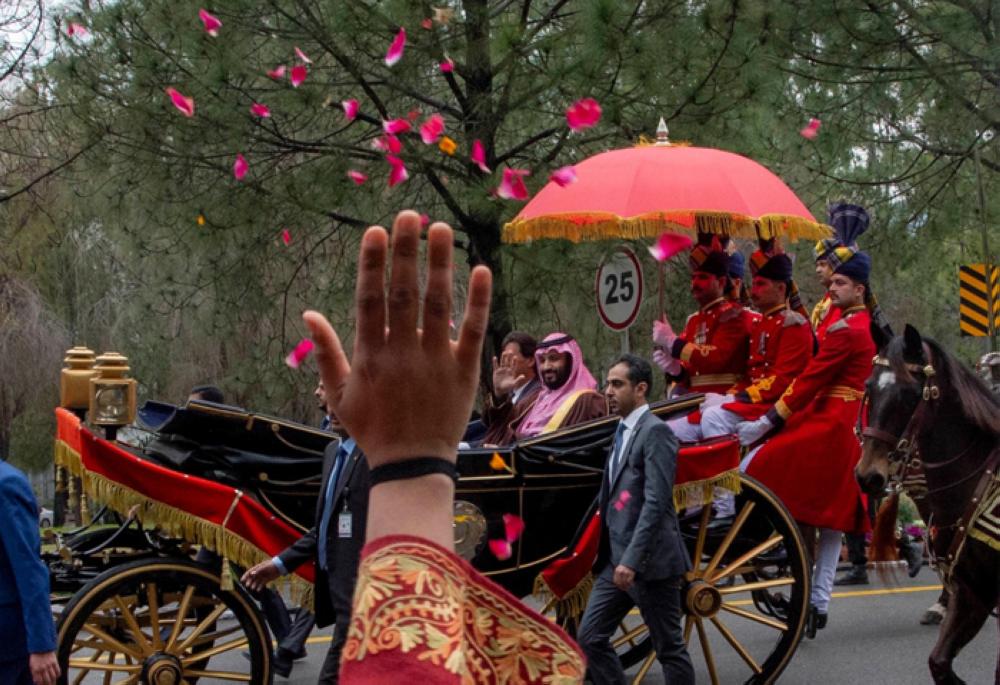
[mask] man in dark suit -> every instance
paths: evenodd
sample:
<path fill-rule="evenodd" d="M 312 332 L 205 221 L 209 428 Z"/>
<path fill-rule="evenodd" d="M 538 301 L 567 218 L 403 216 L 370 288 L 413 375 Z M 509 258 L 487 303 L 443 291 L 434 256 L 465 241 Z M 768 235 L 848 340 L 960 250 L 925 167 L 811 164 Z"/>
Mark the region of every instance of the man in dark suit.
<path fill-rule="evenodd" d="M 49 600 L 49 571 L 41 560 L 37 505 L 27 478 L 21 471 L 0 460 L 0 585 L 0 682 L 11 685 L 54 685 L 60 673 L 55 651 L 56 638 Z"/>
<path fill-rule="evenodd" d="M 651 365 L 639 356 L 624 354 L 609 368 L 605 393 L 612 411 L 621 416 L 599 494 L 599 508 L 601 515 L 601 542 L 594 568 L 595 582 L 576 637 L 588 660 L 588 677 L 597 685 L 626 683 L 623 669 L 609 639 L 633 606 L 638 606 L 649 632 L 667 684 L 682 685 L 696 681 L 681 629 L 681 593 L 684 573 L 692 567 L 682 540 L 672 498 L 678 443 L 668 426 L 649 412 L 647 397 L 652 386 Z"/>
<path fill-rule="evenodd" d="M 314 601 L 316 624 L 320 627 L 335 623 L 334 634 L 319 677 L 319 683 L 335 685 L 338 681 L 340 658 L 349 624 L 360 553 L 365 542 L 368 506 L 369 470 L 365 457 L 352 438 L 345 436 L 343 440 L 329 444 L 325 454 L 321 489 L 313 528 L 277 556 L 248 570 L 242 578 L 244 585 L 254 590 L 312 560 L 317 562 Z M 331 430 L 340 428 L 332 414 Z"/>

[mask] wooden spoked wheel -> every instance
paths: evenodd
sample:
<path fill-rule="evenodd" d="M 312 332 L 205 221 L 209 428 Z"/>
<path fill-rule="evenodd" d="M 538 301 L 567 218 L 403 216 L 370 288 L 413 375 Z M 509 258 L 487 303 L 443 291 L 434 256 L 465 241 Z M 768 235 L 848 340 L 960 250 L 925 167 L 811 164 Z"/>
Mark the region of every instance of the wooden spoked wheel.
<path fill-rule="evenodd" d="M 742 670 L 741 680 L 747 683 L 773 683 L 786 667 L 802 637 L 809 601 L 811 566 L 797 525 L 777 498 L 767 488 L 749 477 L 741 476 L 742 492 L 735 497 L 735 517 L 728 527 L 711 521 L 711 508 L 706 506 L 698 517 L 681 525 L 694 567 L 682 599 L 684 607 L 684 635 L 697 668 L 702 663 L 713 685 L 723 682 L 719 674 L 719 662 L 726 661 L 726 682 L 734 682 L 732 672 Z M 635 611 L 624 620 L 612 641 L 626 670 L 641 663 L 632 682 L 638 684 L 656 663 L 648 633 L 640 615 Z"/>
<path fill-rule="evenodd" d="M 271 683 L 271 652 L 268 631 L 253 602 L 239 585 L 233 591 L 221 591 L 219 575 L 191 562 L 161 559 L 133 562 L 106 571 L 84 586 L 65 607 L 58 628 L 58 651 L 63 685 L 176 685 L 200 683 L 244 682 L 262 685 Z M 249 662 L 240 654 L 249 651 Z"/>

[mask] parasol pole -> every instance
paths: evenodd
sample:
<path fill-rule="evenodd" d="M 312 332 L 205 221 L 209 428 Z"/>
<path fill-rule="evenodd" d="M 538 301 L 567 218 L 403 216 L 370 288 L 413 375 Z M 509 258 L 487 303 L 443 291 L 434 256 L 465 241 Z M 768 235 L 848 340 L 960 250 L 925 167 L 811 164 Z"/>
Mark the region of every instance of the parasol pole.
<path fill-rule="evenodd" d="M 658 307 L 661 318 L 666 319 L 665 302 L 665 264 L 662 262 L 658 262 Z M 658 123 L 656 131 L 656 141 L 655 146 L 670 146 L 669 133 L 668 127 L 663 117 L 661 116 Z"/>

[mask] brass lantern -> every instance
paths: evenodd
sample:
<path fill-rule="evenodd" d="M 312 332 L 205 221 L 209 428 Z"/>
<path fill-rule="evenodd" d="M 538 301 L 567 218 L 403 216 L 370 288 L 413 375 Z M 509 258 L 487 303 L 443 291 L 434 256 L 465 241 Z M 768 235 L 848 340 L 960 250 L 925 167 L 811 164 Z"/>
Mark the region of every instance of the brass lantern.
<path fill-rule="evenodd" d="M 78 346 L 68 350 L 64 359 L 65 368 L 61 370 L 60 387 L 60 407 L 75 410 L 87 410 L 90 405 L 90 379 L 98 374 L 93 368 L 95 363 L 95 353 L 87 347 Z"/>
<path fill-rule="evenodd" d="M 115 352 L 107 352 L 97 357 L 95 369 L 98 373 L 90 382 L 89 422 L 96 425 L 107 426 L 124 426 L 133 422 L 136 412 L 136 380 L 127 377 L 129 369 L 127 357 Z"/>

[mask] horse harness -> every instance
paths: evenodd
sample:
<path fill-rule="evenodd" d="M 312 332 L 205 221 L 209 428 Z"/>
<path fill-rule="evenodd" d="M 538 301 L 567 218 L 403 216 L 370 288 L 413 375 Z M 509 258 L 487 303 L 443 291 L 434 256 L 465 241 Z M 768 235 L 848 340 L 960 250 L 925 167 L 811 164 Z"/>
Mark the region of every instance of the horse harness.
<path fill-rule="evenodd" d="M 978 475 L 980 479 L 964 512 L 955 522 L 947 525 L 928 525 L 930 558 L 940 570 L 946 585 L 963 549 L 971 528 L 981 516 L 994 518 L 1000 492 L 1000 448 L 993 449 L 981 467 L 954 482 L 928 490 L 924 472 L 943 468 L 955 463 L 965 456 L 975 443 L 943 462 L 925 463 L 921 459 L 916 439 L 941 395 L 938 385 L 930 349 L 924 344 L 924 353 L 929 362 L 925 365 L 905 363 L 906 370 L 924 378 L 920 401 L 899 437 L 872 425 L 862 426 L 870 394 L 865 390 L 855 432 L 861 438 L 871 438 L 893 447 L 887 457 L 890 463 L 889 488 L 894 491 L 909 490 L 916 499 L 925 499 L 930 495 L 951 489 L 970 480 Z M 935 540 L 941 532 L 955 530 L 947 550 L 942 558 L 935 553 Z M 994 537 L 998 542 L 988 541 L 993 546 L 1000 542 L 1000 530 L 991 531 L 991 522 L 987 521 L 973 535 L 982 541 L 985 536 Z M 873 359 L 873 366 L 891 367 L 887 359 L 877 355 Z"/>

